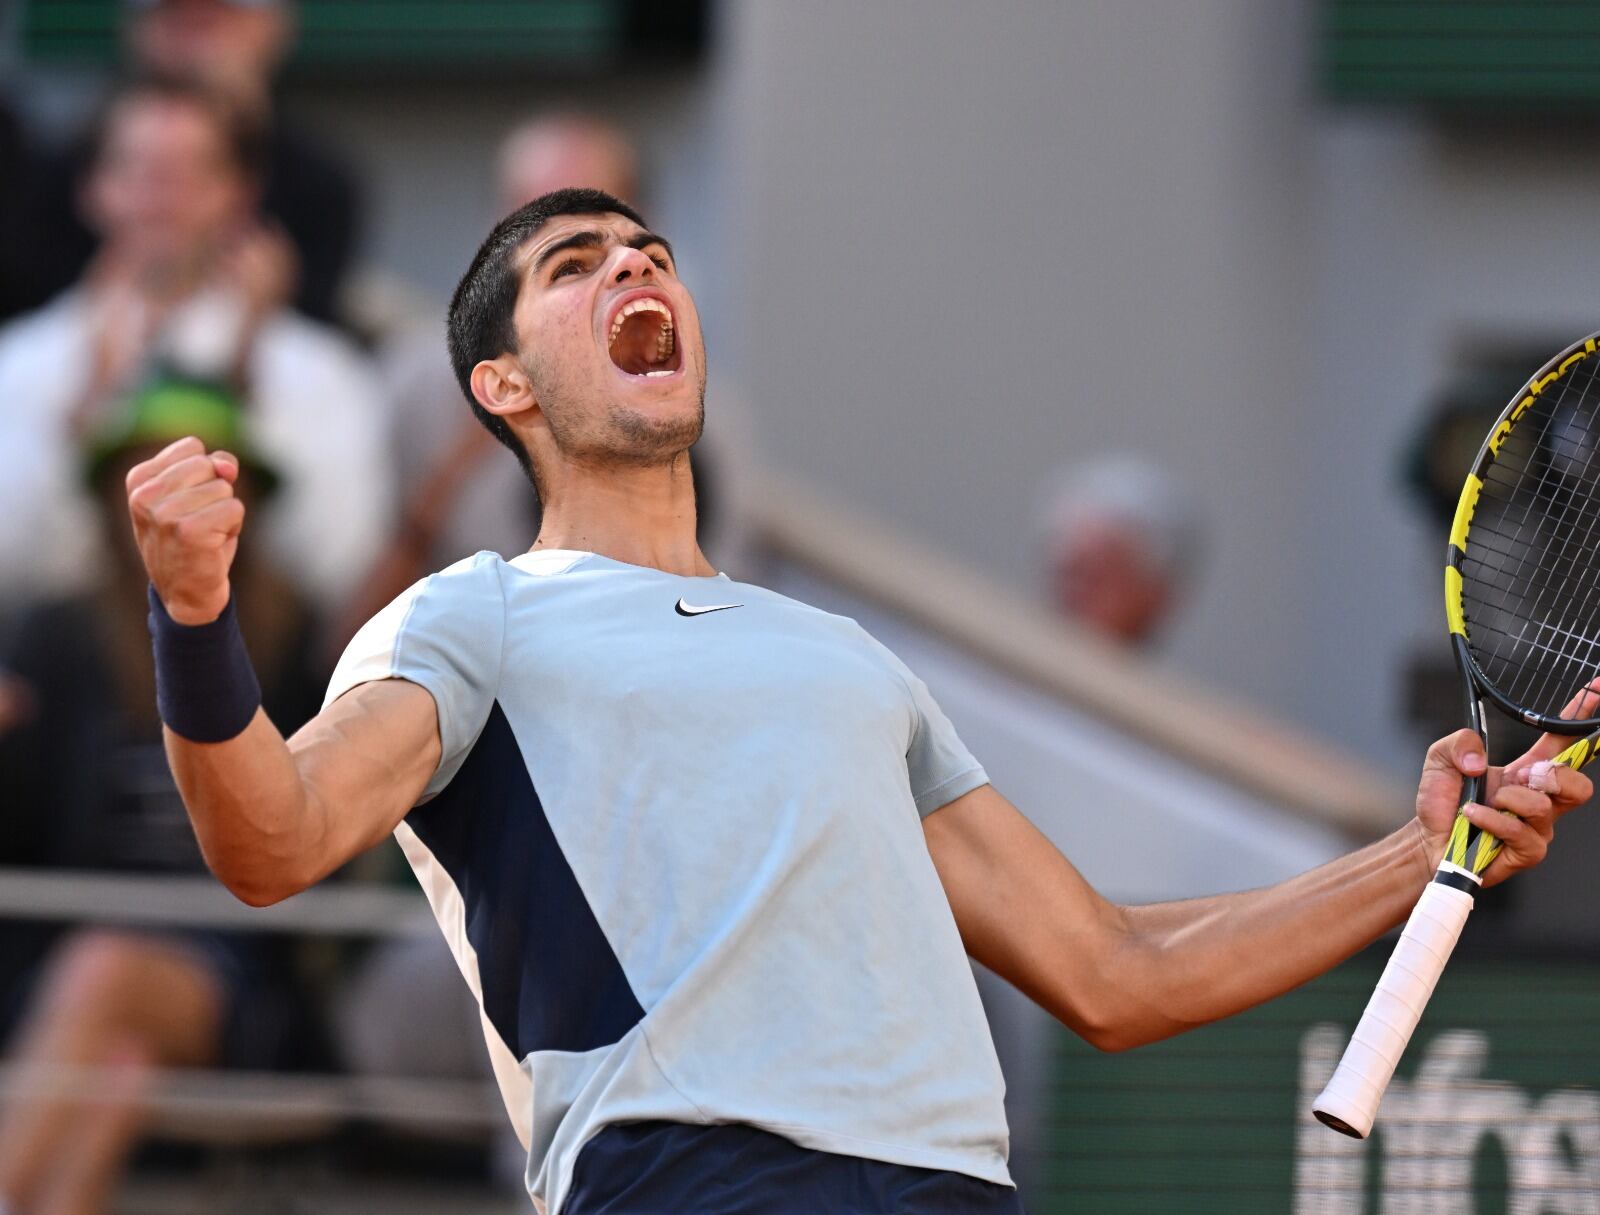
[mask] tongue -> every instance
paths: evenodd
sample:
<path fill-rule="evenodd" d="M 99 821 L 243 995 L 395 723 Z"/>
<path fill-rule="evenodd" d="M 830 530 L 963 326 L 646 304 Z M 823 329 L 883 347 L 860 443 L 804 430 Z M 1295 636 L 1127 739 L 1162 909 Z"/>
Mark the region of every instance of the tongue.
<path fill-rule="evenodd" d="M 616 366 L 629 374 L 638 375 L 663 367 L 671 357 L 673 346 L 672 335 L 665 327 L 659 314 L 643 312 L 628 316 L 609 351 Z"/>

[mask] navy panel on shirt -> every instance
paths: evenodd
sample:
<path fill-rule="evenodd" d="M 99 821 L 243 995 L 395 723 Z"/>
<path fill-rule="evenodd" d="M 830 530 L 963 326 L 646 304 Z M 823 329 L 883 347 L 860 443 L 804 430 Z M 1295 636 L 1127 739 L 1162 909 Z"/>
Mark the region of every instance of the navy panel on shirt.
<path fill-rule="evenodd" d="M 1025 1215 L 1017 1190 L 955 1172 L 917 1168 L 807 1149 L 777 1135 L 743 1124 L 697 1125 L 652 1121 L 611 1124 L 591 1138 L 579 1155 L 561 1215 L 816 1215 L 820 1212 L 855 1215 Z"/>
<path fill-rule="evenodd" d="M 452 878 L 464 901 L 467 936 L 478 956 L 484 1012 L 517 1060 L 540 1050 L 584 1052 L 616 1042 L 644 1017 L 643 1011 L 612 948 L 603 933 L 553 833 L 507 718 L 496 702 L 477 741 L 450 783 L 435 798 L 411 811 L 406 821 Z"/>

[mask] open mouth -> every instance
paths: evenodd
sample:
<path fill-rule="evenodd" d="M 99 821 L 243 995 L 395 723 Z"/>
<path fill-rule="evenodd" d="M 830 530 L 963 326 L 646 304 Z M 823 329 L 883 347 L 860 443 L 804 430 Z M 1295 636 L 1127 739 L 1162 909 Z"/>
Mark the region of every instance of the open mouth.
<path fill-rule="evenodd" d="M 682 367 L 672 313 L 664 301 L 653 297 L 640 297 L 629 301 L 618 310 L 613 319 L 609 339 L 609 353 L 615 365 L 627 375 L 657 378 L 671 375 Z"/>

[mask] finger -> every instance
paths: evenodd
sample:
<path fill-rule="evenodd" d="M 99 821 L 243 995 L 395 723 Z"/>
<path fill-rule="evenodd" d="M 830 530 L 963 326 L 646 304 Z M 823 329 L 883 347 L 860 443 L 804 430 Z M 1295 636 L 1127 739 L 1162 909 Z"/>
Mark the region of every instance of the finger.
<path fill-rule="evenodd" d="M 234 497 L 232 486 L 225 480 L 214 478 L 206 482 L 191 486 L 164 497 L 154 509 L 154 517 L 163 523 L 174 524 L 212 504 Z"/>
<path fill-rule="evenodd" d="M 1461 729 L 1451 735 L 1437 741 L 1429 748 L 1424 766 L 1424 771 L 1459 773 L 1471 776 L 1478 776 L 1485 773 L 1487 766 L 1483 743 L 1477 734 L 1468 729 Z"/>
<path fill-rule="evenodd" d="M 1572 721 L 1590 719 L 1600 715 L 1600 678 L 1597 678 L 1566 703 L 1559 716 L 1564 719 Z M 1540 737 L 1528 751 L 1510 766 L 1519 767 L 1527 763 L 1554 758 L 1569 747 L 1574 741 L 1570 735 L 1547 733 Z"/>
<path fill-rule="evenodd" d="M 1496 794 L 1490 803 L 1493 808 L 1513 815 L 1528 825 L 1538 834 L 1547 838 L 1553 833 L 1555 812 L 1552 802 L 1546 795 L 1525 787 L 1514 785 L 1504 785 Z"/>
<path fill-rule="evenodd" d="M 154 510 L 165 498 L 192 486 L 218 480 L 218 476 L 210 458 L 202 452 L 181 459 L 164 469 L 135 490 L 129 496 L 130 504 L 147 513 Z"/>
<path fill-rule="evenodd" d="M 1600 678 L 1591 681 L 1586 688 L 1575 695 L 1562 710 L 1560 717 L 1569 720 L 1580 720 L 1600 716 Z"/>
<path fill-rule="evenodd" d="M 185 516 L 174 525 L 187 544 L 203 548 L 217 548 L 239 535 L 245 514 L 244 504 L 236 498 L 230 497 L 202 507 Z"/>
<path fill-rule="evenodd" d="M 1506 770 L 1503 779 L 1505 783 L 1525 786 L 1546 795 L 1553 803 L 1557 814 L 1564 814 L 1586 803 L 1593 794 L 1593 784 L 1589 778 L 1576 770 L 1550 760 L 1540 760 L 1523 766 Z"/>
<path fill-rule="evenodd" d="M 1505 850 L 1496 864 L 1505 859 L 1507 869 L 1524 868 L 1536 864 L 1543 859 L 1548 847 L 1547 841 L 1530 824 L 1511 814 L 1476 803 L 1470 803 L 1461 811 L 1470 822 L 1501 841 Z M 1511 858 L 1507 860 L 1506 853 L 1511 853 Z"/>
<path fill-rule="evenodd" d="M 240 466 L 238 458 L 225 450 L 219 450 L 211 453 L 211 458 L 216 475 L 231 484 L 235 483 L 238 477 Z"/>
<path fill-rule="evenodd" d="M 130 493 L 177 462 L 204 452 L 204 445 L 197 437 L 187 436 L 171 443 L 155 456 L 134 466 L 127 474 L 125 481 L 126 488 Z"/>

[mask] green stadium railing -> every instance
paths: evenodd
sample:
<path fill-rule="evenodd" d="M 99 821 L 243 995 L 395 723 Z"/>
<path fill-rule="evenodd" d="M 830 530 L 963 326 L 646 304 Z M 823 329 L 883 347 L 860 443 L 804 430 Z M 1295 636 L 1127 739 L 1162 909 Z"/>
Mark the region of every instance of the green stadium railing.
<path fill-rule="evenodd" d="M 533 66 L 569 71 L 606 67 L 627 57 L 638 67 L 660 58 L 685 60 L 698 54 L 706 45 L 706 0 L 675 0 L 669 5 L 640 0 L 356 0 L 299 0 L 295 7 L 298 36 L 291 66 L 294 71 L 326 74 L 399 67 L 417 70 L 488 72 Z M 117 60 L 125 5 L 118 0 L 26 0 L 20 24 L 20 46 L 26 60 L 44 65 L 109 65 Z"/>

